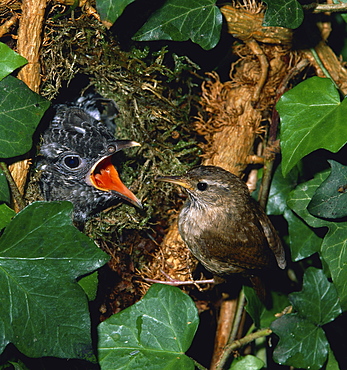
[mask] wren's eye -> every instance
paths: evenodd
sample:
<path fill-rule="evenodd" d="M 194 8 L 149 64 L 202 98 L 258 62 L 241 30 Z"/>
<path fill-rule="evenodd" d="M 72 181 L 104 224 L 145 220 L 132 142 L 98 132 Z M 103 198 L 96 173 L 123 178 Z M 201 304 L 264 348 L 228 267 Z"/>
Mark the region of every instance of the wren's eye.
<path fill-rule="evenodd" d="M 76 169 L 81 165 L 82 161 L 80 157 L 75 155 L 69 155 L 64 157 L 63 162 L 65 165 L 66 166 L 71 169 Z"/>
<path fill-rule="evenodd" d="M 199 182 L 197 185 L 197 189 L 201 191 L 205 191 L 206 190 L 208 186 L 206 182 Z"/>

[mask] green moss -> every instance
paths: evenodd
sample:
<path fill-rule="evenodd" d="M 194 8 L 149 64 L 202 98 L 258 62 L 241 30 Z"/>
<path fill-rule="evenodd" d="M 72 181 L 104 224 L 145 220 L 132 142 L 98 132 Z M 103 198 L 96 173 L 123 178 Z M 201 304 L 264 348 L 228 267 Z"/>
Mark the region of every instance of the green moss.
<path fill-rule="evenodd" d="M 123 205 L 104 212 L 87 224 L 86 231 L 96 239 L 116 242 L 122 239 L 123 230 L 149 230 L 159 221 L 168 220 L 167 211 L 175 205 L 177 198 L 172 186 L 154 181 L 157 175 L 180 174 L 199 162 L 200 150 L 190 124 L 191 103 L 193 96 L 191 92 L 194 88 L 193 77 L 196 66 L 185 57 L 171 56 L 165 47 L 153 54 L 147 46 L 132 47 L 130 51 L 123 51 L 112 34 L 94 20 L 75 13 L 75 20 L 71 21 L 68 15 L 47 23 L 42 59 L 46 77 L 42 87 L 42 94 L 51 100 L 56 97 L 64 84 L 69 84 L 78 73 L 88 76 L 91 85 L 102 95 L 115 101 L 119 107 L 120 113 L 116 120 L 117 127 L 116 137 L 122 139 L 131 139 L 141 143 L 141 147 L 127 150 L 119 154 L 119 170 L 123 181 L 143 202 L 145 210 L 139 211 L 128 205 Z M 170 60 L 171 69 L 166 65 Z"/>

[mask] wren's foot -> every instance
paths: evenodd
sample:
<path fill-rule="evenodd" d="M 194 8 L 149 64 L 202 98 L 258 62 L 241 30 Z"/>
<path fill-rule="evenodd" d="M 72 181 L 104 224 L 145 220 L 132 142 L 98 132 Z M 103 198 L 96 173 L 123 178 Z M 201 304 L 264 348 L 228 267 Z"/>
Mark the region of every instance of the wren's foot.
<path fill-rule="evenodd" d="M 161 280 L 147 278 L 143 278 L 146 282 L 151 283 L 157 283 L 169 285 L 174 286 L 188 285 L 207 284 L 215 284 L 215 279 L 197 280 L 183 281 L 175 279 L 174 279 L 163 271 L 161 270 L 160 269 L 161 272 L 168 280 L 165 281 Z"/>

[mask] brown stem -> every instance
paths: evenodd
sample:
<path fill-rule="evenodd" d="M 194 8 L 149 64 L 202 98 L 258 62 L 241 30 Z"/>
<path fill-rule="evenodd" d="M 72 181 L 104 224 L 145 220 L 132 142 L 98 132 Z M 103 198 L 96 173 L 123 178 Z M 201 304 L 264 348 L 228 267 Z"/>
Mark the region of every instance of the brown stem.
<path fill-rule="evenodd" d="M 267 58 L 257 41 L 253 39 L 252 39 L 245 42 L 247 46 L 251 49 L 252 53 L 257 57 L 260 64 L 261 72 L 259 80 L 256 87 L 254 91 L 253 100 L 254 103 L 257 103 L 260 97 L 260 95 L 265 84 L 267 80 L 268 75 L 269 65 Z"/>
<path fill-rule="evenodd" d="M 14 14 L 10 19 L 3 23 L 0 27 L 0 37 L 2 37 L 7 33 L 8 33 L 10 29 L 13 25 L 17 23 L 18 19 L 18 18 L 17 14 Z"/>
<path fill-rule="evenodd" d="M 223 358 L 223 365 L 227 358 L 224 357 L 225 352 L 225 348 L 227 348 L 230 343 L 234 342 L 235 339 L 240 329 L 241 324 L 244 310 L 245 298 L 243 290 L 241 290 L 237 303 L 236 311 L 233 307 L 233 312 L 229 311 L 230 315 L 229 316 L 229 325 L 225 330 L 226 341 L 218 343 L 217 349 L 215 343 L 215 349 L 213 359 L 210 370 L 216 370 L 221 369 L 220 365 Z M 221 313 L 219 319 L 219 325 L 221 320 L 222 316 L 226 322 L 228 319 L 226 316 L 227 312 L 225 314 Z M 234 306 L 236 300 L 234 300 L 229 303 L 233 302 Z M 223 348 L 220 348 L 222 345 L 223 344 Z M 230 325 L 231 321 L 233 325 Z M 218 339 L 218 337 L 215 338 Z"/>
<path fill-rule="evenodd" d="M 272 333 L 272 329 L 266 328 L 250 334 L 238 340 L 236 340 L 226 346 L 224 350 L 223 355 L 220 360 L 217 366 L 216 370 L 222 370 L 225 363 L 229 357 L 232 352 L 253 341 L 259 338 L 268 336 Z"/>
<path fill-rule="evenodd" d="M 263 169 L 263 175 L 261 185 L 260 187 L 258 201 L 262 208 L 265 209 L 266 207 L 270 189 L 272 177 L 272 173 L 274 160 L 270 159 L 265 161 Z"/>
<path fill-rule="evenodd" d="M 215 337 L 215 341 L 213 355 L 210 366 L 210 370 L 215 370 L 217 363 L 221 356 L 226 345 L 227 345 L 232 329 L 232 325 L 236 313 L 237 303 L 237 299 L 227 299 L 222 302 L 219 312 L 218 320 L 218 324 Z"/>
<path fill-rule="evenodd" d="M 312 3 L 310 4 L 304 5 L 302 6 L 304 10 L 312 10 L 314 14 L 315 13 L 328 12 L 347 12 L 347 5 L 346 3 L 332 4 L 322 4 Z"/>
<path fill-rule="evenodd" d="M 228 343 L 230 343 L 234 341 L 236 337 L 239 330 L 240 325 L 242 320 L 243 311 L 244 311 L 245 300 L 245 296 L 243 292 L 243 290 L 242 289 L 239 295 L 239 296 L 236 314 L 234 319 L 232 331 L 229 338 Z"/>
<path fill-rule="evenodd" d="M 22 80 L 31 90 L 38 93 L 41 80 L 40 74 L 41 70 L 39 61 L 40 53 L 39 53 L 42 41 L 42 31 L 46 6 L 48 0 L 23 0 L 22 5 L 22 15 L 20 19 L 18 34 L 17 49 L 18 53 L 27 59 L 28 63 L 22 68 L 18 74 L 18 78 Z M 30 166 L 30 162 L 27 158 L 22 161 L 16 162 L 9 167 L 12 176 L 20 192 L 23 194 Z"/>
<path fill-rule="evenodd" d="M 3 172 L 4 173 L 10 187 L 11 193 L 14 200 L 15 201 L 19 211 L 25 208 L 25 203 L 23 198 L 9 170 L 7 166 L 4 162 L 0 162 L 0 167 Z"/>
<path fill-rule="evenodd" d="M 39 88 L 41 80 L 40 71 L 41 71 L 39 59 L 40 55 L 39 51 L 42 43 L 42 31 L 47 0 L 23 0 L 22 5 L 22 14 L 19 26 L 17 48 L 19 53 L 28 60 L 28 64 L 24 66 L 18 74 L 18 78 L 25 82 L 28 87 L 35 92 L 39 92 Z"/>

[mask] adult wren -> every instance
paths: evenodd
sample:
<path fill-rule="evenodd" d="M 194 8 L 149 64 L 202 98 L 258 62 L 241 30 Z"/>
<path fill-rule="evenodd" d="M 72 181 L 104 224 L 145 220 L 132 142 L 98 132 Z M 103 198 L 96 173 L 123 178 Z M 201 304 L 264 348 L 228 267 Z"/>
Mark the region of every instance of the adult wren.
<path fill-rule="evenodd" d="M 277 265 L 282 269 L 286 267 L 285 254 L 281 242 L 271 222 L 259 204 L 252 198 L 246 185 L 239 177 L 219 167 L 213 166 L 199 166 L 191 169 L 184 176 L 170 176 L 158 177 L 157 180 L 177 184 L 184 188 L 188 194 L 188 198 L 181 211 L 178 221 L 180 235 L 192 253 L 202 264 L 208 270 L 218 276 L 225 277 L 234 273 L 242 273 L 251 277 L 257 275 L 257 271 L 273 267 Z"/>

